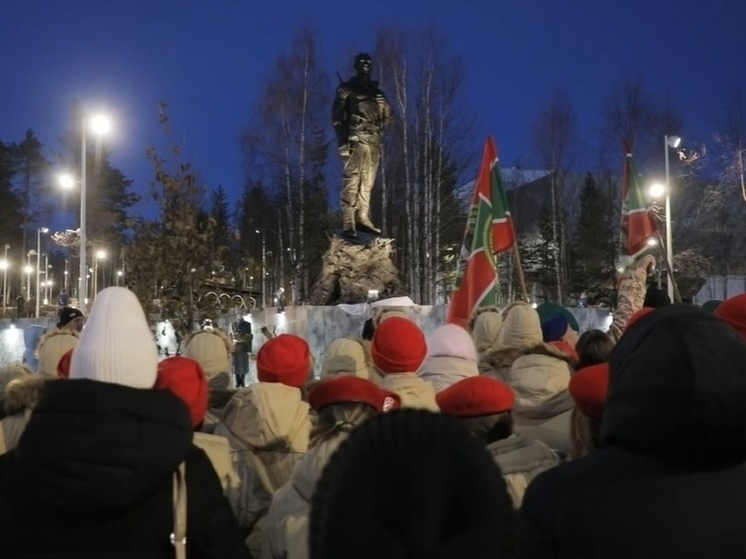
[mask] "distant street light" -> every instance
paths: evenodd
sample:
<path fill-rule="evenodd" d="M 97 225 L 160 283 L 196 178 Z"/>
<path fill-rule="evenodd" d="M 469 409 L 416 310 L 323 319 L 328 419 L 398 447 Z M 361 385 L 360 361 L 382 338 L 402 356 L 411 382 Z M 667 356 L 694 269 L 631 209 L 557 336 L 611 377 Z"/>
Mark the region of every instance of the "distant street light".
<path fill-rule="evenodd" d="M 123 270 L 118 270 L 116 273 L 116 285 L 119 286 L 120 284 L 121 278 L 122 278 L 124 274 Z"/>
<path fill-rule="evenodd" d="M 669 275 L 667 287 L 668 295 L 672 302 L 674 299 L 674 285 L 673 276 L 674 272 L 673 263 L 672 226 L 670 200 L 671 188 L 669 164 L 669 148 L 677 149 L 683 140 L 678 136 L 672 136 L 664 135 L 665 166 L 665 183 L 666 188 L 665 193 L 666 243 L 666 258 Z"/>
<path fill-rule="evenodd" d="M 658 244 L 658 243 L 657 239 L 653 238 L 649 238 L 647 242 L 648 245 L 651 246 L 657 246 Z"/>
<path fill-rule="evenodd" d="M 36 280 L 35 303 L 36 304 L 35 311 L 35 317 L 39 318 L 41 300 L 40 287 L 41 263 L 41 234 L 44 233 L 44 234 L 48 233 L 49 229 L 45 227 L 37 228 L 37 239 L 36 262 Z"/>
<path fill-rule="evenodd" d="M 96 115 L 88 119 L 83 119 L 81 137 L 82 143 L 81 159 L 80 226 L 79 234 L 80 238 L 80 277 L 79 292 L 80 306 L 85 309 L 87 289 L 87 267 L 86 263 L 87 249 L 86 214 L 86 199 L 87 193 L 86 170 L 86 130 L 89 125 L 94 134 L 101 136 L 107 133 L 111 130 L 112 126 L 110 119 L 103 115 Z"/>

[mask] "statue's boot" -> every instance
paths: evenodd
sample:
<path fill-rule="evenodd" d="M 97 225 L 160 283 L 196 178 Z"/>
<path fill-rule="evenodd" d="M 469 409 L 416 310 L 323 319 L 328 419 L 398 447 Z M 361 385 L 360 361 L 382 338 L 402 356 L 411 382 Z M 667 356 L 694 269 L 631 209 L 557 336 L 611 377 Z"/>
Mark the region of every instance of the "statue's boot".
<path fill-rule="evenodd" d="M 342 211 L 343 215 L 343 236 L 349 238 L 355 238 L 357 235 L 356 231 L 355 216 L 354 208 L 347 207 L 343 207 Z"/>
<path fill-rule="evenodd" d="M 379 235 L 382 233 L 381 229 L 377 227 L 373 224 L 368 216 L 367 212 L 358 211 L 356 212 L 355 221 L 358 226 L 362 229 L 364 229 L 376 234 Z"/>

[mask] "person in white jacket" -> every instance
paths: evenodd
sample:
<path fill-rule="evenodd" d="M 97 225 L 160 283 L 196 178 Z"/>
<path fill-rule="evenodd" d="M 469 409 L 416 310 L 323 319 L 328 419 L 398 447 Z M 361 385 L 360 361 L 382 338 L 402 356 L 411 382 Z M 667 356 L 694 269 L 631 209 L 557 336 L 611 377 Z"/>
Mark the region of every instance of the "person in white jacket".
<path fill-rule="evenodd" d="M 381 389 L 367 379 L 347 375 L 327 379 L 316 384 L 309 393 L 309 400 L 318 417 L 311 433 L 309 450 L 294 469 L 290 481 L 275 493 L 268 514 L 268 521 L 261 555 L 261 559 L 305 559 L 309 558 L 308 533 L 308 520 L 312 499 L 316 485 L 328 461 L 350 431 L 377 414 L 399 407 L 400 399 L 396 394 Z"/>

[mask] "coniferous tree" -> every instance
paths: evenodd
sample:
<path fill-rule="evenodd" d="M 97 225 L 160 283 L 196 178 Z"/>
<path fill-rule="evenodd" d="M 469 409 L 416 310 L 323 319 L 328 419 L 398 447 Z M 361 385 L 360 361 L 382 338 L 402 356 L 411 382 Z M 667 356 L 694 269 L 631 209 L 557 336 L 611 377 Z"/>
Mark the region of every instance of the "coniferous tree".
<path fill-rule="evenodd" d="M 22 250 L 24 255 L 34 242 L 29 240 L 33 235 L 33 228 L 43 226 L 41 222 L 49 213 L 49 206 L 47 200 L 46 183 L 50 167 L 50 163 L 44 152 L 42 144 L 33 131 L 29 129 L 21 142 L 14 144 L 13 154 L 15 177 L 15 190 L 21 202 L 22 228 Z"/>
<path fill-rule="evenodd" d="M 613 289 L 614 269 L 614 262 L 616 249 L 613 228 L 617 222 L 611 212 L 612 206 L 606 192 L 598 186 L 593 176 L 588 172 L 580 196 L 580 212 L 575 226 L 571 254 L 572 287 L 576 295 L 585 291 L 592 300 L 605 295 Z"/>
<path fill-rule="evenodd" d="M 128 267 L 127 284 L 138 296 L 146 311 L 172 321 L 177 329 L 184 333 L 190 331 L 195 321 L 208 317 L 213 319 L 221 310 L 219 301 L 204 296 L 213 288 L 215 265 L 213 250 L 215 243 L 215 221 L 199 206 L 205 191 L 190 163 L 183 161 L 180 146 L 173 145 L 169 161 L 162 157 L 151 147 L 145 153 L 153 165 L 155 178 L 150 195 L 160 208 L 160 214 L 155 221 L 141 221 L 135 225 L 135 238 L 124 252 Z M 160 120 L 167 135 L 170 135 L 166 105 L 162 102 Z"/>

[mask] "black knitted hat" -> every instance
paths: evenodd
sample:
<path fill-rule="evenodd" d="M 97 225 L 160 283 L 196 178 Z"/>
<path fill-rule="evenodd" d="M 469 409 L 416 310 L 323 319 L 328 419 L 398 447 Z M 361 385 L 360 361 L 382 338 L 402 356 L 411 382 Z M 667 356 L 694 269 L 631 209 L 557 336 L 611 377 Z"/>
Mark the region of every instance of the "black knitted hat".
<path fill-rule="evenodd" d="M 425 557 L 434 559 L 465 558 L 474 559 L 515 557 L 514 510 L 499 469 L 482 445 L 453 420 L 443 415 L 420 410 L 403 409 L 378 416 L 356 429 L 333 456 L 316 488 L 312 504 L 309 541 L 311 559 L 367 559 Z"/>

